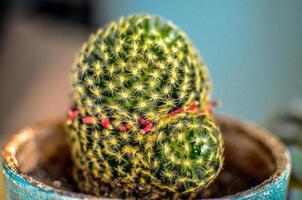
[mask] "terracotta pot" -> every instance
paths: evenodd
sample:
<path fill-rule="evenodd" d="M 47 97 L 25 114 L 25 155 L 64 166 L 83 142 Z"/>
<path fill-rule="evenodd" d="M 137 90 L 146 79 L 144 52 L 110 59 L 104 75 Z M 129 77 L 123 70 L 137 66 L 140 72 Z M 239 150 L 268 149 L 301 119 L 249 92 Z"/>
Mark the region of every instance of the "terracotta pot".
<path fill-rule="evenodd" d="M 225 165 L 223 170 L 217 179 L 207 190 L 200 194 L 200 198 L 237 199 L 285 199 L 291 165 L 288 151 L 282 143 L 265 130 L 245 122 L 242 122 L 232 118 L 217 116 L 216 118 L 223 133 L 225 144 Z M 92 199 L 97 198 L 92 196 L 78 192 L 70 175 L 71 167 L 70 154 L 64 129 L 63 122 L 54 120 L 34 125 L 24 129 L 17 133 L 5 147 L 2 153 L 3 161 L 3 170 L 7 194 L 8 199 Z"/>

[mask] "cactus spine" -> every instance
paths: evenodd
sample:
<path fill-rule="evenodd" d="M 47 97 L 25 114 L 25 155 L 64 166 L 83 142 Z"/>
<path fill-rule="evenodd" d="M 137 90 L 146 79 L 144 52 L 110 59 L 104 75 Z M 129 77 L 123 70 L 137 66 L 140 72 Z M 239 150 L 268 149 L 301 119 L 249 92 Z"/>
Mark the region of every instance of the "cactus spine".
<path fill-rule="evenodd" d="M 197 52 L 183 32 L 169 22 L 164 21 L 158 17 L 151 17 L 147 15 L 134 15 L 127 18 L 121 18 L 117 23 L 113 22 L 93 34 L 82 48 L 73 68 L 72 77 L 73 90 L 72 107 L 69 113 L 68 125 L 71 141 L 72 156 L 75 166 L 75 177 L 81 190 L 99 195 L 119 197 L 130 197 L 136 195 L 137 191 L 170 192 L 177 194 L 192 193 L 206 187 L 215 179 L 221 169 L 223 161 L 223 151 L 221 135 L 209 112 L 210 84 L 207 70 Z M 106 194 L 105 188 L 120 188 L 116 193 Z"/>

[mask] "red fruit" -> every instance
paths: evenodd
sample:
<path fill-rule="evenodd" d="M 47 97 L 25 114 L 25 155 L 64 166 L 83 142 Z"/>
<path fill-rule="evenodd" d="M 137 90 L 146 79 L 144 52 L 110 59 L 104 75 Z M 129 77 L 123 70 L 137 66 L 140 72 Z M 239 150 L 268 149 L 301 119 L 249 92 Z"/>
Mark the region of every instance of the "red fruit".
<path fill-rule="evenodd" d="M 70 108 L 68 111 L 69 119 L 68 118 L 69 122 L 73 122 L 73 121 L 77 116 L 78 118 L 79 112 L 80 111 L 74 110 L 74 111 Z"/>
<path fill-rule="evenodd" d="M 198 106 L 194 103 L 192 103 L 187 109 L 188 111 L 192 111 L 196 109 L 197 107 Z"/>
<path fill-rule="evenodd" d="M 116 128 L 121 132 L 124 132 L 128 129 L 124 126 L 121 125 Z"/>
<path fill-rule="evenodd" d="M 151 122 L 145 119 L 140 118 L 138 121 L 140 125 L 145 126 L 149 124 Z"/>
<path fill-rule="evenodd" d="M 127 130 L 128 129 L 132 128 L 133 125 L 131 123 L 127 123 L 126 126 Z"/>
<path fill-rule="evenodd" d="M 148 133 L 153 126 L 153 125 L 154 124 L 151 123 L 147 124 L 147 125 L 143 130 L 144 133 Z"/>
<path fill-rule="evenodd" d="M 168 114 L 174 116 L 175 115 L 183 112 L 185 110 L 182 108 L 178 108 L 173 111 Z"/>
<path fill-rule="evenodd" d="M 110 127 L 110 123 L 108 118 L 103 118 L 101 121 L 101 126 L 102 124 L 103 128 L 108 129 Z"/>
<path fill-rule="evenodd" d="M 86 124 L 90 124 L 92 121 L 92 117 L 84 117 L 82 120 L 83 123 Z"/>

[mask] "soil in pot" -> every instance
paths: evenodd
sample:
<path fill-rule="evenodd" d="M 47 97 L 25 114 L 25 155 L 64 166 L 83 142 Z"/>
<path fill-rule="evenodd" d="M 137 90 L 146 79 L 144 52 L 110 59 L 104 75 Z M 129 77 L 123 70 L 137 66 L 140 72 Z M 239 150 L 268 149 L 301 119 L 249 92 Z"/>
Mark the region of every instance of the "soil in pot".
<path fill-rule="evenodd" d="M 56 188 L 68 191 L 76 192 L 80 192 L 77 188 L 75 183 L 71 175 L 72 167 L 72 163 L 70 157 L 68 153 L 68 149 L 63 149 L 59 152 L 64 152 L 64 154 L 61 154 L 50 159 L 42 165 L 36 168 L 28 174 L 30 176 L 39 181 Z M 263 181 L 247 174 L 239 168 L 229 165 L 227 162 L 222 172 L 218 177 L 214 184 L 213 184 L 206 190 L 201 195 L 202 198 L 211 198 L 220 197 L 237 193 L 248 189 L 257 185 Z"/>

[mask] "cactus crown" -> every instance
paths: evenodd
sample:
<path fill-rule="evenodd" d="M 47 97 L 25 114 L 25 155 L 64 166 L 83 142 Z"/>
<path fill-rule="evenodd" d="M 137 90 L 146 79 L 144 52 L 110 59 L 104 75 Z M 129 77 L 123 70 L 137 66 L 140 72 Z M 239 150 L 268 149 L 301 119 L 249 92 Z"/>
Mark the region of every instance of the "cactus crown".
<path fill-rule="evenodd" d="M 162 20 L 158 17 L 151 17 L 147 15 L 134 15 L 127 18 L 122 18 L 116 23 L 111 23 L 90 37 L 88 42 L 84 44 L 73 68 L 73 106 L 69 113 L 68 122 L 71 140 L 72 155 L 77 171 L 75 175 L 81 189 L 87 192 L 93 192 L 97 194 L 104 194 L 103 187 L 124 185 L 117 195 L 133 195 L 138 188 L 146 190 L 157 189 L 176 193 L 193 192 L 205 187 L 214 180 L 222 166 L 222 146 L 221 135 L 208 111 L 208 105 L 210 86 L 207 70 L 200 58 L 183 32 L 170 23 Z"/>
<path fill-rule="evenodd" d="M 209 95 L 209 83 L 207 70 L 183 32 L 179 31 L 172 23 L 162 23 L 159 17 L 152 18 L 149 16 L 132 16 L 120 19 L 118 23 L 111 22 L 104 30 L 100 29 L 96 34 L 91 36 L 88 43 L 84 44 L 81 53 L 73 70 L 74 99 L 82 114 L 90 114 L 106 115 L 103 117 L 111 117 L 118 121 L 130 120 L 138 116 L 150 119 L 156 118 L 163 113 L 167 113 L 179 107 L 187 106 L 195 101 L 202 103 L 206 101 Z"/>

